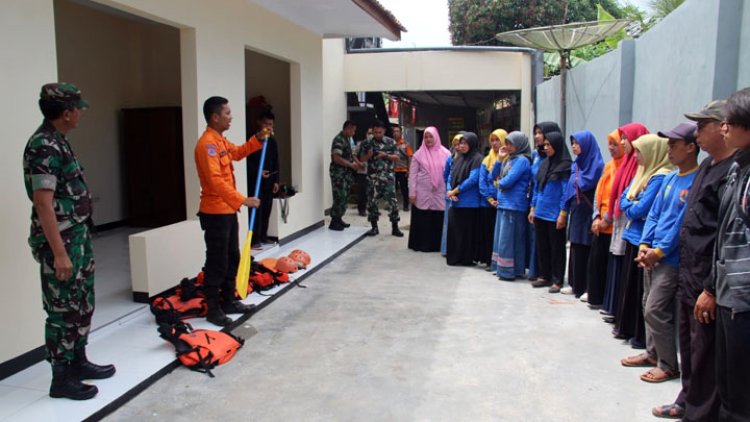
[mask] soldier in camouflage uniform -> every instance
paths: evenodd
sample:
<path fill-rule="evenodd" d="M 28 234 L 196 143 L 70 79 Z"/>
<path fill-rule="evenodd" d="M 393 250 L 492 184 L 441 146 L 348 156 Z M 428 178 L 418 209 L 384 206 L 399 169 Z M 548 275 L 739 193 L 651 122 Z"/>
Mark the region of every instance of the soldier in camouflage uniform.
<path fill-rule="evenodd" d="M 47 314 L 45 331 L 47 358 L 52 363 L 53 375 L 49 396 L 82 400 L 91 398 L 98 393 L 98 387 L 82 383 L 82 379 L 101 379 L 111 377 L 116 372 L 113 365 L 96 365 L 88 361 L 85 351 L 94 308 L 94 262 L 91 237 L 92 219 L 92 201 L 80 163 L 73 152 L 66 136 L 67 132 L 77 127 L 83 109 L 88 107 L 77 87 L 64 83 L 53 83 L 42 86 L 39 103 L 44 119 L 42 124 L 31 137 L 26 146 L 23 158 L 24 181 L 28 197 L 33 202 L 29 242 L 34 258 L 40 265 L 43 306 Z"/>
<path fill-rule="evenodd" d="M 385 136 L 385 125 L 377 120 L 373 126 L 373 139 L 365 142 L 362 146 L 360 155 L 368 160 L 368 219 L 371 223 L 372 229 L 366 233 L 369 237 L 379 234 L 378 225 L 379 210 L 377 203 L 378 199 L 383 199 L 388 203 L 390 220 L 392 225 L 392 235 L 402 238 L 403 234 L 398 228 L 399 216 L 399 211 L 395 193 L 394 163 L 399 157 L 395 141 L 391 138 Z"/>
<path fill-rule="evenodd" d="M 356 131 L 356 125 L 351 121 L 347 120 L 343 125 L 342 131 L 333 139 L 331 150 L 331 160 L 329 168 L 333 198 L 333 203 L 331 209 L 331 221 L 328 229 L 337 231 L 341 231 L 350 226 L 341 219 L 345 213 L 349 194 L 354 178 L 354 173 L 361 165 L 353 155 L 351 139 Z"/>

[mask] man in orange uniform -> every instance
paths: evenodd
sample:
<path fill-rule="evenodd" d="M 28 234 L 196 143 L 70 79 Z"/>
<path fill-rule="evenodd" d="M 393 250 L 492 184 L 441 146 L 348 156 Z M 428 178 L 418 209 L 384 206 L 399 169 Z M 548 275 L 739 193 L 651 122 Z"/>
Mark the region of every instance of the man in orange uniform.
<path fill-rule="evenodd" d="M 206 245 L 206 259 L 203 269 L 208 308 L 207 320 L 215 325 L 224 326 L 231 324 L 233 320 L 225 314 L 250 312 L 255 306 L 244 304 L 235 298 L 235 277 L 240 259 L 237 212 L 243 205 L 257 208 L 260 204 L 259 198 L 246 197 L 237 191 L 233 169 L 232 160 L 237 161 L 262 148 L 263 134 L 254 135 L 243 146 L 236 146 L 223 136 L 223 132 L 230 128 L 232 117 L 227 98 L 211 97 L 204 102 L 203 111 L 207 124 L 207 128 L 197 143 L 194 152 L 194 156 L 201 187 L 201 200 L 198 214 Z"/>

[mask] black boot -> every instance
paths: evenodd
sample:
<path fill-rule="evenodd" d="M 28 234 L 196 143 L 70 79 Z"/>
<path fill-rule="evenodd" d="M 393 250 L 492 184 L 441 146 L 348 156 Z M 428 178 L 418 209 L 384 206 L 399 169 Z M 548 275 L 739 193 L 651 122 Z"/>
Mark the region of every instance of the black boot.
<path fill-rule="evenodd" d="M 334 219 L 336 218 L 332 219 L 329 225 L 329 230 L 338 231 L 343 231 L 346 227 L 341 221 L 340 219 Z"/>
<path fill-rule="evenodd" d="M 401 232 L 398 226 L 398 222 L 393 222 L 392 225 L 392 235 L 398 237 L 402 237 L 404 236 L 403 232 Z"/>
<path fill-rule="evenodd" d="M 344 222 L 340 217 L 338 220 L 341 225 L 345 228 L 349 228 L 351 225 L 351 224 Z"/>
<path fill-rule="evenodd" d="M 368 236 L 375 236 L 379 234 L 378 225 L 377 221 L 373 221 L 371 222 L 372 228 L 365 234 Z"/>
<path fill-rule="evenodd" d="M 205 289 L 206 297 L 206 302 L 208 307 L 208 311 L 206 317 L 207 321 L 215 325 L 223 327 L 231 324 L 234 321 L 226 315 L 219 302 L 219 292 L 217 287 L 208 287 Z"/>
<path fill-rule="evenodd" d="M 72 373 L 78 380 L 89 379 L 105 379 L 111 377 L 115 374 L 116 370 L 114 365 L 97 365 L 88 361 L 84 347 L 75 350 L 75 354 L 74 359 L 71 364 Z"/>
<path fill-rule="evenodd" d="M 50 397 L 57 398 L 68 398 L 74 400 L 87 400 L 92 398 L 99 392 L 96 386 L 82 383 L 78 378 L 73 375 L 72 366 L 68 363 L 52 364 L 53 377 L 49 393 Z"/>

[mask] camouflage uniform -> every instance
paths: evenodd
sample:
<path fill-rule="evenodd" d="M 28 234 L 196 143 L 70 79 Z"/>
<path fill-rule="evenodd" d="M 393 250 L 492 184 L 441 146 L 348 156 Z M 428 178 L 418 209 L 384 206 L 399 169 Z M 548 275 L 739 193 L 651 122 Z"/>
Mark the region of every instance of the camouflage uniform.
<path fill-rule="evenodd" d="M 378 199 L 384 199 L 388 204 L 390 210 L 389 214 L 389 218 L 392 223 L 397 223 L 399 220 L 399 211 L 395 193 L 394 163 L 388 159 L 375 159 L 379 152 L 384 152 L 389 155 L 398 154 L 398 150 L 395 141 L 391 138 L 384 136 L 381 142 L 375 139 L 363 142 L 361 154 L 366 154 L 371 150 L 373 153 L 372 157 L 368 162 L 368 221 L 373 222 L 377 222 L 380 214 L 377 203 Z"/>
<path fill-rule="evenodd" d="M 345 213 L 349 194 L 353 182 L 354 172 L 352 169 L 339 165 L 332 160 L 329 166 L 333 198 L 333 202 L 330 214 L 333 219 L 341 219 Z M 333 139 L 331 150 L 331 155 L 338 155 L 348 162 L 353 162 L 353 154 L 350 141 L 341 132 Z"/>
<path fill-rule="evenodd" d="M 47 313 L 45 332 L 47 359 L 54 364 L 73 361 L 74 351 L 86 345 L 94 309 L 94 262 L 91 237 L 92 200 L 83 174 L 83 170 L 66 137 L 46 120 L 31 137 L 26 146 L 23 159 L 24 182 L 28 197 L 33 200 L 33 191 L 41 189 L 53 190 L 54 194 L 52 203 L 61 237 L 72 265 L 72 275 L 70 279 L 61 281 L 56 278 L 52 250 L 44 234 L 36 209 L 32 206 L 30 235 L 28 241 L 35 259 L 40 265 L 41 283 L 44 309 Z M 78 102 L 82 107 L 88 104 Z"/>

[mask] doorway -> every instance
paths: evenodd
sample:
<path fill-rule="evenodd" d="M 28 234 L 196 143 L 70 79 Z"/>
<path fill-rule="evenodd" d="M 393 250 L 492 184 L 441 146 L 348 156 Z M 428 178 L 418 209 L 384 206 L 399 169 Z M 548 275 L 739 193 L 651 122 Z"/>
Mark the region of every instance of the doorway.
<path fill-rule="evenodd" d="M 180 34 L 178 29 L 86 0 L 54 0 L 55 28 L 59 80 L 72 83 L 80 87 L 90 106 L 84 113 L 80 126 L 70 134 L 70 141 L 84 168 L 94 204 L 94 220 L 99 233 L 95 236 L 94 245 L 97 264 L 97 311 L 94 318 L 95 329 L 125 315 L 136 305 L 132 301 L 128 244 L 126 237 L 145 228 L 157 227 L 185 219 L 185 196 L 181 122 Z"/>

